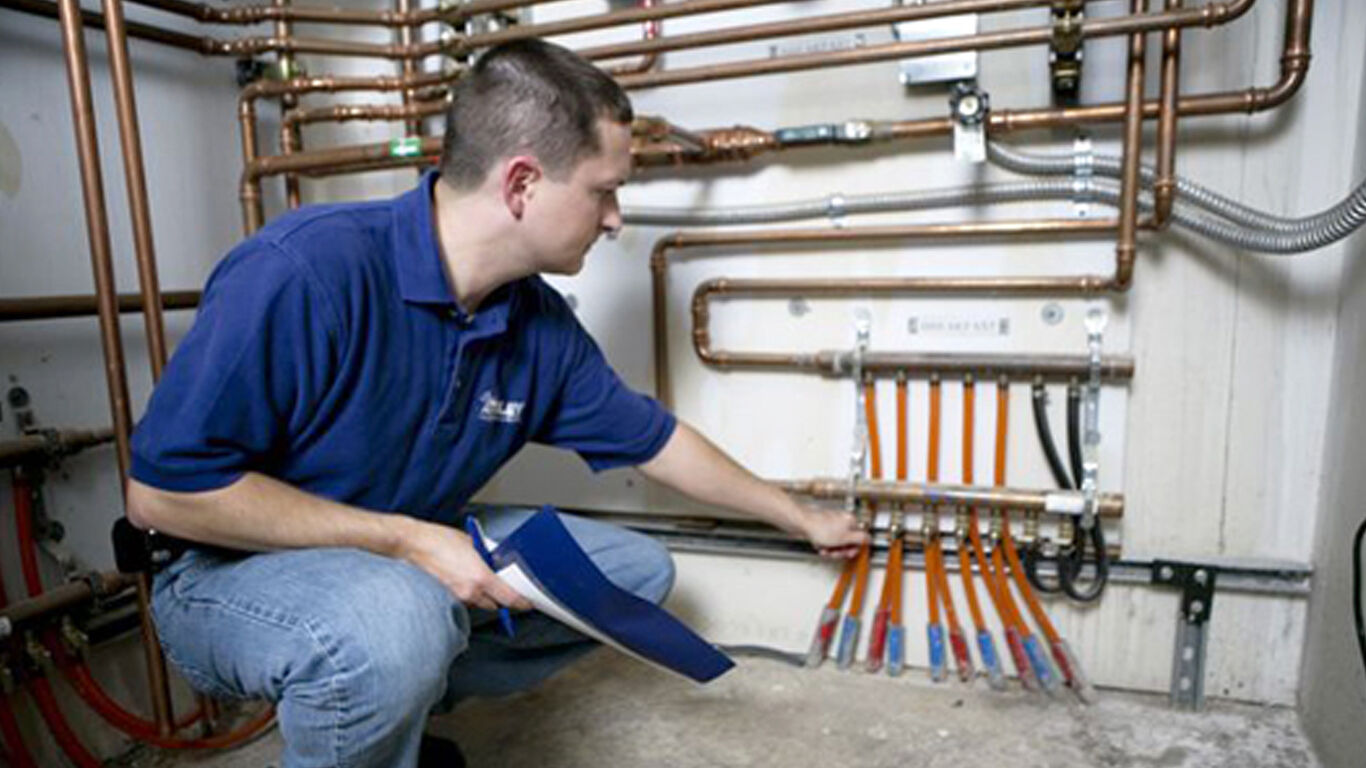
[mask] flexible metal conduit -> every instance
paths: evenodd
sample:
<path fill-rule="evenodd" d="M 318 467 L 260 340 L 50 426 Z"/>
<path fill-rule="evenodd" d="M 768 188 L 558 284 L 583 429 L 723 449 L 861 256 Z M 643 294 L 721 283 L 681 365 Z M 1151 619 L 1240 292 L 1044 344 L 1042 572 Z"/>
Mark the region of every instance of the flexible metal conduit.
<path fill-rule="evenodd" d="M 1311 250 L 1345 237 L 1366 222 L 1366 179 L 1343 199 L 1320 212 L 1299 217 L 1284 217 L 1255 209 L 1181 176 L 1175 176 L 1176 201 L 1189 204 L 1229 220 L 1251 232 L 1258 230 L 1288 247 L 1295 242 L 1297 250 Z M 1031 175 L 1072 176 L 1083 159 L 1076 154 L 1049 154 L 1024 152 L 998 142 L 990 142 L 988 146 L 988 156 L 994 164 L 1014 172 Z M 1094 174 L 1114 178 L 1119 178 L 1121 167 L 1120 158 L 1106 155 L 1094 155 L 1088 158 Z M 1154 187 L 1159 173 L 1151 166 L 1142 166 L 1139 171 L 1143 184 Z"/>
<path fill-rule="evenodd" d="M 775 205 L 718 210 L 639 208 L 626 211 L 623 217 L 628 223 L 656 225 L 731 225 L 778 222 L 827 217 L 836 212 L 847 215 L 998 203 L 1055 200 L 1086 200 L 1118 207 L 1123 194 L 1117 186 L 1098 179 L 1070 179 L 1066 180 L 1040 180 L 900 193 L 896 192 L 851 196 L 835 196 Z M 1281 218 L 1217 196 L 1190 181 L 1176 177 L 1177 200 L 1172 210 L 1172 223 L 1221 243 L 1245 250 L 1281 255 L 1300 253 L 1322 248 L 1346 237 L 1366 223 L 1366 181 L 1357 187 L 1347 198 L 1322 212 L 1298 219 Z M 1152 212 L 1154 205 L 1151 194 L 1140 192 L 1138 202 L 1141 211 Z M 1263 217 L 1280 221 L 1273 229 L 1257 229 L 1247 226 Z M 1013 167 L 1022 155 L 1013 151 L 1008 161 L 996 145 L 992 155 Z M 1196 207 L 1213 214 L 1238 216 L 1238 221 L 1227 222 L 1198 214 Z M 1056 171 L 1057 159 L 1042 165 L 1050 175 L 1065 175 Z M 1101 175 L 1117 175 L 1117 167 L 1110 164 Z M 1074 169 L 1069 158 L 1067 176 Z"/>

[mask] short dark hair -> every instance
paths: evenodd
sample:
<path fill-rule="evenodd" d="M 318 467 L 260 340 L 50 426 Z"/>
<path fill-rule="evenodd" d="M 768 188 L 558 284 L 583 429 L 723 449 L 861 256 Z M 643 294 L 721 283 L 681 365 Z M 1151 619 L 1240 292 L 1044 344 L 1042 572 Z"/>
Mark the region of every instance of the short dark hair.
<path fill-rule="evenodd" d="M 447 112 L 441 168 L 442 178 L 455 189 L 469 189 L 481 184 L 494 162 L 522 150 L 534 154 L 552 175 L 566 172 L 579 160 L 600 150 L 596 124 L 602 117 L 624 125 L 633 122 L 632 106 L 624 91 L 609 75 L 567 49 L 535 38 L 501 44 L 484 53 L 453 88 L 452 103 Z"/>

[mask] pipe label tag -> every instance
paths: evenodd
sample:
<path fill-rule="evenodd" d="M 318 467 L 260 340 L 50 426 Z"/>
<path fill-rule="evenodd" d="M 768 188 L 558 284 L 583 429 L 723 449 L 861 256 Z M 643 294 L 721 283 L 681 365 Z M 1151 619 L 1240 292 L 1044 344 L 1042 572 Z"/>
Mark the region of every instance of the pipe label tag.
<path fill-rule="evenodd" d="M 922 336 L 960 337 L 1008 337 L 1011 333 L 1011 318 L 1004 316 L 966 315 L 912 315 L 907 322 L 908 334 Z"/>

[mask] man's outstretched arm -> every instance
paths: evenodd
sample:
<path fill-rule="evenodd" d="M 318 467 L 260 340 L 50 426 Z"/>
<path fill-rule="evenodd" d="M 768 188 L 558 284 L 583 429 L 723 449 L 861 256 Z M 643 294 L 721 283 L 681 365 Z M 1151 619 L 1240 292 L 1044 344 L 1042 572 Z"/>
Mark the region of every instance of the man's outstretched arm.
<path fill-rule="evenodd" d="M 791 534 L 806 538 L 822 555 L 847 556 L 868 539 L 868 534 L 858 528 L 851 515 L 820 510 L 799 504 L 783 491 L 750 473 L 695 430 L 680 421 L 665 445 L 654 458 L 638 467 L 647 477 L 675 489 L 698 501 L 747 513 Z"/>

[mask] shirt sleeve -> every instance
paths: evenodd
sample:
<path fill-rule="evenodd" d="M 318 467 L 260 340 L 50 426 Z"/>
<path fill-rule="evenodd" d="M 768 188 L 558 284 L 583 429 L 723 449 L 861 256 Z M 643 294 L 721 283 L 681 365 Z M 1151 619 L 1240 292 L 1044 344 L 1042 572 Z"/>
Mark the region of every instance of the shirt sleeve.
<path fill-rule="evenodd" d="M 563 381 L 554 409 L 533 440 L 574 450 L 596 471 L 644 463 L 653 458 L 666 444 L 676 425 L 675 417 L 654 399 L 631 390 L 608 364 L 600 349 L 567 307 L 556 307 L 562 315 L 558 321 L 564 365 Z"/>
<path fill-rule="evenodd" d="M 247 243 L 228 256 L 210 277 L 194 324 L 173 355 L 132 437 L 132 478 L 163 490 L 194 492 L 226 487 L 248 471 L 270 472 L 271 465 L 287 452 L 293 439 L 303 432 L 330 379 L 334 314 L 302 263 L 271 245 Z"/>

